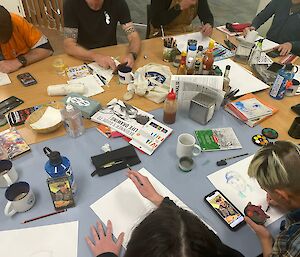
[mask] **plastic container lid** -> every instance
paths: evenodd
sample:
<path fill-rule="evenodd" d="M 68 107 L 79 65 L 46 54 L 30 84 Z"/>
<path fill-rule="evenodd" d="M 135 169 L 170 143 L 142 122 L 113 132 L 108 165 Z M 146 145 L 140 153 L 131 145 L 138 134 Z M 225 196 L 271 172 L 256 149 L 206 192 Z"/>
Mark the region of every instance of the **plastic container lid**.
<path fill-rule="evenodd" d="M 203 51 L 203 46 L 201 45 L 198 46 L 198 51 Z"/>
<path fill-rule="evenodd" d="M 214 40 L 210 40 L 209 43 L 208 49 L 209 47 L 209 49 L 213 49 L 214 47 L 215 41 Z"/>
<path fill-rule="evenodd" d="M 175 100 L 176 98 L 176 94 L 173 89 L 173 87 L 171 91 L 171 92 L 168 93 L 167 98 L 169 100 Z"/>
<path fill-rule="evenodd" d="M 230 70 L 232 68 L 230 67 L 232 66 L 228 65 L 226 66 L 226 70 Z"/>
<path fill-rule="evenodd" d="M 196 51 L 197 50 L 196 45 L 190 45 L 188 50 L 191 51 Z"/>

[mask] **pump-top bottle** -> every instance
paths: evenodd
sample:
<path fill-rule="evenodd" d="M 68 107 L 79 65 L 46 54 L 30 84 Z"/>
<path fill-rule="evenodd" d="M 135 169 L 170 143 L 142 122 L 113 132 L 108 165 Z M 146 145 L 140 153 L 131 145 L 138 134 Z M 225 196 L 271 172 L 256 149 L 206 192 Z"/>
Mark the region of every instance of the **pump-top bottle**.
<path fill-rule="evenodd" d="M 176 119 L 177 103 L 176 99 L 176 95 L 173 89 L 169 92 L 166 99 L 164 103 L 164 110 L 163 121 L 168 124 L 172 124 L 174 123 Z"/>

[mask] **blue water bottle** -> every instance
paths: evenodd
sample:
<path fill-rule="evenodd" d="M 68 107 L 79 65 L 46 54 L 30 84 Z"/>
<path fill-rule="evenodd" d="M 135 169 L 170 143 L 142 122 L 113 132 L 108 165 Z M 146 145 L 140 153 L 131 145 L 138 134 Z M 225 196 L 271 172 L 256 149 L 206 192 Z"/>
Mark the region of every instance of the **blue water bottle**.
<path fill-rule="evenodd" d="M 275 99 L 279 100 L 283 99 L 286 90 L 286 86 L 287 82 L 292 80 L 294 76 L 295 73 L 293 71 L 294 66 L 291 64 L 287 64 L 279 70 L 277 76 L 273 85 L 270 91 L 269 95 Z"/>
<path fill-rule="evenodd" d="M 45 170 L 51 178 L 56 178 L 64 176 L 67 176 L 71 186 L 73 194 L 75 193 L 76 189 L 76 185 L 71 167 L 70 161 L 67 157 L 59 155 L 61 153 L 57 151 L 53 151 L 49 148 L 44 146 L 43 150 L 46 155 L 49 159 L 46 163 L 45 166 Z"/>

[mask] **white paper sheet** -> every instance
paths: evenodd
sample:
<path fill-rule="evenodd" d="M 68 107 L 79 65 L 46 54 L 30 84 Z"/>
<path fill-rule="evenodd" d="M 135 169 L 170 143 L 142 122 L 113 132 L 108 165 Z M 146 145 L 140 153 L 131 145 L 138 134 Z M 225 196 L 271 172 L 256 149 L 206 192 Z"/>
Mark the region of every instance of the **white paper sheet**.
<path fill-rule="evenodd" d="M 1 256 L 10 257 L 77 257 L 78 233 L 78 221 L 77 221 L 52 225 L 21 229 L 16 230 L 0 231 L 0 248 Z"/>
<path fill-rule="evenodd" d="M 186 51 L 187 47 L 187 41 L 190 39 L 194 39 L 198 41 L 198 45 L 201 45 L 205 48 L 203 49 L 208 48 L 208 46 L 210 39 L 209 37 L 203 36 L 201 32 L 196 32 L 192 33 L 175 36 L 174 38 L 176 39 L 177 45 L 178 50 L 182 52 L 182 51 Z"/>
<path fill-rule="evenodd" d="M 155 209 L 155 206 L 149 201 L 142 196 L 140 194 L 130 179 L 127 179 L 97 201 L 90 206 L 100 219 L 106 224 L 109 219 L 112 221 L 114 234 L 117 238 L 121 232 L 125 232 L 123 246 L 126 247 L 132 231 L 149 213 Z M 191 211 L 191 209 L 185 204 L 144 168 L 139 171 L 142 175 L 147 176 L 157 192 L 164 196 L 167 196 L 175 202 L 179 206 L 184 209 Z"/>
<path fill-rule="evenodd" d="M 96 95 L 101 93 L 105 91 L 104 90 L 102 87 L 103 84 L 99 78 L 98 79 L 96 75 L 89 75 L 87 76 L 82 78 L 74 79 L 66 82 L 69 84 L 82 84 L 84 85 L 86 89 L 86 93 L 82 96 L 88 97 Z"/>
<path fill-rule="evenodd" d="M 102 67 L 95 62 L 91 63 L 87 65 L 93 70 L 93 72 L 99 75 L 104 77 L 106 80 L 107 85 L 111 80 L 113 76 L 113 70 L 111 69 L 106 69 Z M 120 62 L 114 59 L 116 66 L 120 64 Z"/>
<path fill-rule="evenodd" d="M 240 96 L 245 94 L 262 90 L 269 88 L 269 86 L 254 76 L 248 71 L 244 68 L 230 59 L 225 59 L 227 60 L 222 60 L 217 62 L 217 66 L 218 65 L 224 74 L 226 67 L 226 65 L 230 65 L 231 67 L 229 74 L 230 81 L 230 85 L 234 91 L 237 87 L 240 91 L 234 96 Z"/>
<path fill-rule="evenodd" d="M 267 52 L 268 52 L 272 50 L 278 46 L 279 44 L 268 39 L 264 38 L 262 46 L 262 51 Z M 256 40 L 263 39 L 263 37 L 262 36 L 258 36 Z M 239 38 L 244 38 L 244 36 L 239 36 Z"/>
<path fill-rule="evenodd" d="M 9 78 L 8 74 L 0 72 L 0 86 L 10 84 L 11 82 L 10 78 Z"/>
<path fill-rule="evenodd" d="M 250 178 L 247 173 L 249 165 L 253 157 L 253 155 L 240 161 L 232 165 L 222 169 L 208 176 L 207 176 L 214 186 L 219 190 L 244 214 L 244 209 L 249 202 L 255 205 L 261 205 L 263 210 L 267 210 L 266 209 L 268 205 L 266 199 L 266 192 L 263 190 L 261 188 L 255 179 Z M 271 207 L 267 213 L 270 217 L 265 224 L 267 225 L 275 221 L 280 218 L 284 214 L 276 209 Z"/>

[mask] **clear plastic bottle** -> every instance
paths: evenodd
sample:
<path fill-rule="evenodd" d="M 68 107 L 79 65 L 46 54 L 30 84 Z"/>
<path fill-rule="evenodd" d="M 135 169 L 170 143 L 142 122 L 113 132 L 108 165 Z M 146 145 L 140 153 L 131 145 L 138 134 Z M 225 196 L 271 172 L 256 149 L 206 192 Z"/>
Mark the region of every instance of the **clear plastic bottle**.
<path fill-rule="evenodd" d="M 164 103 L 164 110 L 163 121 L 168 124 L 172 124 L 175 123 L 176 118 L 177 104 L 176 95 L 173 89 L 169 92 L 166 99 Z"/>
<path fill-rule="evenodd" d="M 80 110 L 74 107 L 70 104 L 68 100 L 67 99 L 67 104 L 65 108 L 61 112 L 64 123 L 65 128 L 67 132 L 70 136 L 75 138 L 76 137 L 80 136 L 84 133 L 85 129 L 83 123 L 82 115 Z"/>

